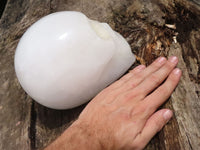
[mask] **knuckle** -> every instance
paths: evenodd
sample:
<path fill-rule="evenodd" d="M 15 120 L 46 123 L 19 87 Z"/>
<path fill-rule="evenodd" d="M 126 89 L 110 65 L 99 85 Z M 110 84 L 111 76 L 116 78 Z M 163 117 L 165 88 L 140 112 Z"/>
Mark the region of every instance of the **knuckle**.
<path fill-rule="evenodd" d="M 157 132 L 159 132 L 162 128 L 164 126 L 165 122 L 163 119 L 156 119 L 154 122 L 154 126 Z"/>
<path fill-rule="evenodd" d="M 160 88 L 160 93 L 165 94 L 169 93 L 170 92 L 170 88 L 168 87 L 164 87 Z"/>
<path fill-rule="evenodd" d="M 147 107 L 144 103 L 140 103 L 132 112 L 132 116 L 138 116 L 142 119 L 144 119 L 148 116 L 149 112 L 149 107 Z"/>
<path fill-rule="evenodd" d="M 144 105 L 140 105 L 140 107 L 139 105 L 137 109 L 139 113 L 144 113 L 146 111 L 146 107 Z"/>
<path fill-rule="evenodd" d="M 150 81 L 155 83 L 157 85 L 161 84 L 160 83 L 160 79 L 156 74 L 152 74 L 150 77 Z"/>
<path fill-rule="evenodd" d="M 129 92 L 128 94 L 131 99 L 138 98 L 143 94 L 143 91 L 138 88 L 135 88 L 135 89 Z"/>
<path fill-rule="evenodd" d="M 170 79 L 165 82 L 170 82 L 170 84 L 177 83 L 178 79 L 177 76 L 176 76 L 173 74 L 169 75 L 169 78 L 167 79 Z"/>
<path fill-rule="evenodd" d="M 135 82 L 133 81 L 129 81 L 131 82 L 127 83 L 127 87 L 128 89 L 132 89 L 136 87 L 137 86 Z"/>
<path fill-rule="evenodd" d="M 123 99 L 126 100 L 130 100 L 134 98 L 135 96 L 136 98 L 137 93 L 133 92 L 128 93 L 124 94 Z"/>
<path fill-rule="evenodd" d="M 138 96 L 138 93 L 136 91 L 133 91 L 126 93 L 122 95 L 121 99 L 123 102 L 124 103 L 128 102 L 132 100 L 136 100 Z"/>
<path fill-rule="evenodd" d="M 158 63 L 154 61 L 152 64 L 152 67 L 156 69 L 161 67 L 160 63 Z"/>
<path fill-rule="evenodd" d="M 137 75 L 135 76 L 129 80 L 126 84 L 126 87 L 129 89 L 134 89 L 136 87 L 138 87 L 136 86 L 140 83 L 141 79 L 141 75 L 140 77 Z"/>
<path fill-rule="evenodd" d="M 172 70 L 170 69 L 174 68 L 174 64 L 170 62 L 169 62 L 167 64 L 166 62 L 165 68 L 168 70 Z"/>
<path fill-rule="evenodd" d="M 149 112 L 149 107 L 147 105 L 143 104 L 141 104 L 139 108 L 139 111 L 145 115 L 147 115 Z"/>
<path fill-rule="evenodd" d="M 125 86 L 127 90 L 128 90 L 132 89 L 136 87 L 135 81 L 133 80 L 129 80 L 131 81 L 127 82 Z"/>
<path fill-rule="evenodd" d="M 126 85 L 128 89 L 132 89 L 136 87 L 141 80 L 142 79 L 142 75 L 140 74 L 136 74 L 131 78 L 130 78 L 128 82 L 127 81 Z"/>

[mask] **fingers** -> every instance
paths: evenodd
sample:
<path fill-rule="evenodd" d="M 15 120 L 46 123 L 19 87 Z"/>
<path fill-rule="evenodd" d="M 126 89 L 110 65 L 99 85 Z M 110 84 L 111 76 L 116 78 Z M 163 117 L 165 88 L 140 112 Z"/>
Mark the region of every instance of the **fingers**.
<path fill-rule="evenodd" d="M 125 75 L 120 79 L 112 84 L 97 95 L 99 98 L 100 99 L 104 99 L 105 95 L 107 98 L 105 99 L 106 103 L 112 103 L 113 99 L 114 101 L 116 97 L 122 93 L 123 93 L 128 90 L 127 89 L 123 87 L 124 83 L 126 83 L 130 78 L 134 76 L 134 77 L 138 76 L 136 77 L 139 77 L 141 72 L 147 67 L 143 65 L 139 65 L 130 72 Z M 136 82 L 137 82 L 137 79 L 135 78 Z M 136 83 L 135 83 L 136 86 L 137 83 Z"/>
<path fill-rule="evenodd" d="M 130 80 L 132 78 L 136 76 L 136 75 L 141 73 L 146 67 L 145 65 L 140 65 L 138 66 L 132 70 L 126 75 L 119 80 L 123 83 L 121 84 L 123 84 Z"/>
<path fill-rule="evenodd" d="M 122 101 L 119 103 L 124 103 L 124 101 L 130 101 L 126 99 L 134 99 L 134 101 L 138 101 L 142 100 L 151 92 L 163 82 L 174 68 L 177 65 L 178 61 L 177 57 L 173 56 L 174 57 L 170 57 L 168 61 L 163 57 L 158 58 L 157 60 L 153 62 L 150 66 L 146 68 L 145 66 L 141 65 L 132 70 L 131 72 L 126 75 L 109 87 L 107 88 L 106 92 L 112 91 L 112 99 L 109 100 L 109 103 L 115 101 Z M 162 99 L 166 100 L 164 97 L 159 95 Z M 175 79 L 171 78 L 168 80 L 173 80 Z M 119 100 L 121 99 L 125 99 L 126 100 Z M 177 79 L 177 83 L 175 82 L 177 85 L 178 81 Z M 176 88 L 174 87 L 175 88 L 170 88 L 172 89 Z M 115 98 L 118 97 L 117 99 Z"/>
<path fill-rule="evenodd" d="M 174 56 L 173 56 L 171 57 L 170 57 L 168 61 L 158 70 L 150 75 L 142 82 L 140 83 L 142 84 L 138 85 L 138 89 L 143 91 L 143 94 L 141 98 L 143 98 L 147 95 L 162 83 L 167 77 L 177 64 L 178 62 L 178 58 Z"/>
<path fill-rule="evenodd" d="M 108 88 L 114 90 L 112 89 L 116 89 L 119 88 L 131 78 L 135 76 L 135 75 L 139 73 L 147 67 L 144 65 L 140 65 L 138 66 L 125 75 L 117 81 L 109 86 Z"/>
<path fill-rule="evenodd" d="M 144 65 L 140 65 L 135 68 L 125 75 L 120 79 L 113 84 L 108 88 L 113 89 L 114 89 L 122 87 L 125 83 L 126 84 L 125 87 L 127 84 L 130 85 L 125 88 L 126 90 L 131 89 L 135 87 L 148 76 L 152 73 L 156 71 L 167 61 L 165 57 L 160 57 L 156 59 L 151 65 L 146 68 L 146 66 Z"/>
<path fill-rule="evenodd" d="M 133 76 L 128 80 L 127 81 L 125 84 L 126 88 L 124 89 L 129 90 L 131 90 L 137 86 L 147 77 L 151 74 L 156 71 L 166 63 L 166 58 L 164 57 L 160 57 L 158 58 L 149 66 L 140 72 L 140 75 L 139 73 L 134 76 Z"/>
<path fill-rule="evenodd" d="M 151 110 L 150 114 L 152 113 L 161 105 L 168 99 L 174 90 L 178 83 L 180 79 L 181 75 L 182 74 L 180 69 L 177 68 L 173 70 L 170 74 L 166 81 L 158 88 L 152 93 L 144 99 L 143 103 L 146 103 L 144 104 L 151 108 Z"/>
<path fill-rule="evenodd" d="M 149 95 L 142 101 L 140 99 L 140 101 L 139 105 L 134 109 L 136 110 L 132 112 L 133 117 L 137 111 L 142 112 L 141 114 L 140 112 L 140 117 L 142 122 L 148 119 L 158 108 L 159 107 L 168 99 L 174 90 L 178 83 L 180 79 L 181 75 L 181 70 L 177 68 L 170 73 L 170 74 L 166 81 L 159 87 L 153 92 Z M 134 102 L 132 101 L 131 101 L 127 104 L 131 106 L 132 104 L 134 107 Z"/>
<path fill-rule="evenodd" d="M 168 60 L 164 57 L 160 57 L 158 58 L 151 64 L 143 71 L 144 77 L 144 78 L 148 77 L 148 76 L 162 67 L 167 61 Z"/>
<path fill-rule="evenodd" d="M 148 143 L 155 135 L 155 134 L 161 130 L 166 123 L 170 120 L 173 115 L 172 111 L 168 109 L 164 109 L 160 110 L 153 114 L 147 121 L 143 129 L 139 135 L 138 135 L 134 141 L 135 145 L 141 145 L 141 147 L 139 148 L 143 149 Z"/>

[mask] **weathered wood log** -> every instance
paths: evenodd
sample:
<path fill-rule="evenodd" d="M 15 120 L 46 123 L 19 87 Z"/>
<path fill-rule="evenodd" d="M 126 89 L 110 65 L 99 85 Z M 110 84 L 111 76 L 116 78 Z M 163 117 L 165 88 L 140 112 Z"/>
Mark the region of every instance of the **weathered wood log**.
<path fill-rule="evenodd" d="M 177 150 L 187 150 L 191 149 L 198 150 L 200 146 L 200 74 L 200 2 L 197 0 L 118 0 L 106 1 L 108 0 L 41 0 L 8 0 L 4 11 L 3 4 L 0 7 L 3 12 L 0 22 L 0 149 L 4 150 L 19 149 L 41 149 L 50 143 L 64 131 L 78 116 L 85 105 L 69 110 L 58 111 L 46 108 L 36 103 L 23 91 L 18 82 L 15 75 L 13 60 L 16 47 L 19 40 L 22 35 L 29 26 L 43 16 L 57 11 L 70 10 L 80 11 L 86 14 L 90 18 L 109 23 L 113 29 L 119 32 L 126 38 L 137 57 L 137 61 L 133 67 L 140 63 L 148 65 L 159 56 L 166 56 L 175 55 L 179 57 L 179 62 L 178 67 L 182 69 L 183 75 L 179 84 L 169 100 L 163 107 L 171 108 L 175 113 L 173 118 L 151 141 L 146 148 L 148 150 L 160 150 L 164 149 Z M 169 24 L 174 25 L 171 29 Z"/>

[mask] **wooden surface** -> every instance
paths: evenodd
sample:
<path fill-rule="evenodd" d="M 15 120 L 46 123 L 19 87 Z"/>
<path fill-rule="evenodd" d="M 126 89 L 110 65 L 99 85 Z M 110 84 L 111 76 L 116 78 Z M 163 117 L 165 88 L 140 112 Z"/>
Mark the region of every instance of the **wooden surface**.
<path fill-rule="evenodd" d="M 67 10 L 74 10 L 83 12 L 90 18 L 109 23 L 112 28 L 119 32 L 126 38 L 137 57 L 137 62 L 134 66 L 141 63 L 147 65 L 160 55 L 164 56 L 177 55 L 180 60 L 178 67 L 182 68 L 183 74 L 180 83 L 172 95 L 170 99 L 163 107 L 172 108 L 175 114 L 173 118 L 165 128 L 158 134 L 152 140 L 146 148 L 148 150 L 196 150 L 200 149 L 200 72 L 200 2 L 197 0 L 104 0 L 8 0 L 4 11 L 0 21 L 0 150 L 11 150 L 15 149 L 20 150 L 41 149 L 50 143 L 64 131 L 77 117 L 85 105 L 73 109 L 60 111 L 49 109 L 42 106 L 33 101 L 23 90 L 20 86 L 15 75 L 13 60 L 16 47 L 19 40 L 22 35 L 29 26 L 43 16 L 53 12 Z M 176 30 L 166 27 L 165 24 L 176 24 Z M 174 43 L 173 37 L 177 33 L 177 43 Z M 3 7 L 3 2 L 0 9 Z"/>

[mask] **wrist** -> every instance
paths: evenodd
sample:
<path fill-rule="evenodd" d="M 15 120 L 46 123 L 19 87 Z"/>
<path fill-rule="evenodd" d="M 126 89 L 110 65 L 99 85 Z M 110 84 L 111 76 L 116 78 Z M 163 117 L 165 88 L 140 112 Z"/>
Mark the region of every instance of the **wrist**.
<path fill-rule="evenodd" d="M 62 150 L 82 150 L 99 150 L 101 149 L 100 145 L 98 141 L 95 137 L 93 133 L 92 135 L 91 133 L 87 127 L 82 125 L 79 121 L 75 121 L 58 139 L 48 146 L 45 150 L 53 150 L 57 149 Z"/>
<path fill-rule="evenodd" d="M 82 123 L 78 120 L 76 120 L 61 136 L 58 140 L 54 142 L 55 147 L 58 149 L 57 147 L 60 147 L 60 149 L 77 150 L 78 150 L 81 148 L 82 150 L 86 150 L 90 149 L 95 150 L 100 150 L 101 148 L 99 142 L 95 136 L 95 134 L 91 133 L 89 127 L 88 127 Z M 61 148 L 60 146 L 62 145 L 63 147 Z"/>
<path fill-rule="evenodd" d="M 108 150 L 117 149 L 112 138 L 109 136 L 113 136 L 109 134 L 108 133 L 106 129 L 106 128 L 99 127 L 97 123 L 91 122 L 90 123 L 83 121 L 85 120 L 78 119 L 71 125 L 69 130 L 77 131 L 78 134 L 76 135 L 81 135 L 83 141 L 82 145 L 88 145 L 87 150 L 89 149 L 94 150 Z"/>
<path fill-rule="evenodd" d="M 82 123 L 78 120 L 76 120 L 63 134 L 64 138 L 65 136 L 66 142 L 65 142 L 68 146 L 68 148 L 66 149 L 72 150 L 76 150 L 81 148 L 82 150 L 86 150 L 90 149 L 95 150 L 100 150 L 101 148 L 100 144 L 97 137 L 96 138 L 95 134 L 91 132 L 89 126 L 87 126 Z"/>

